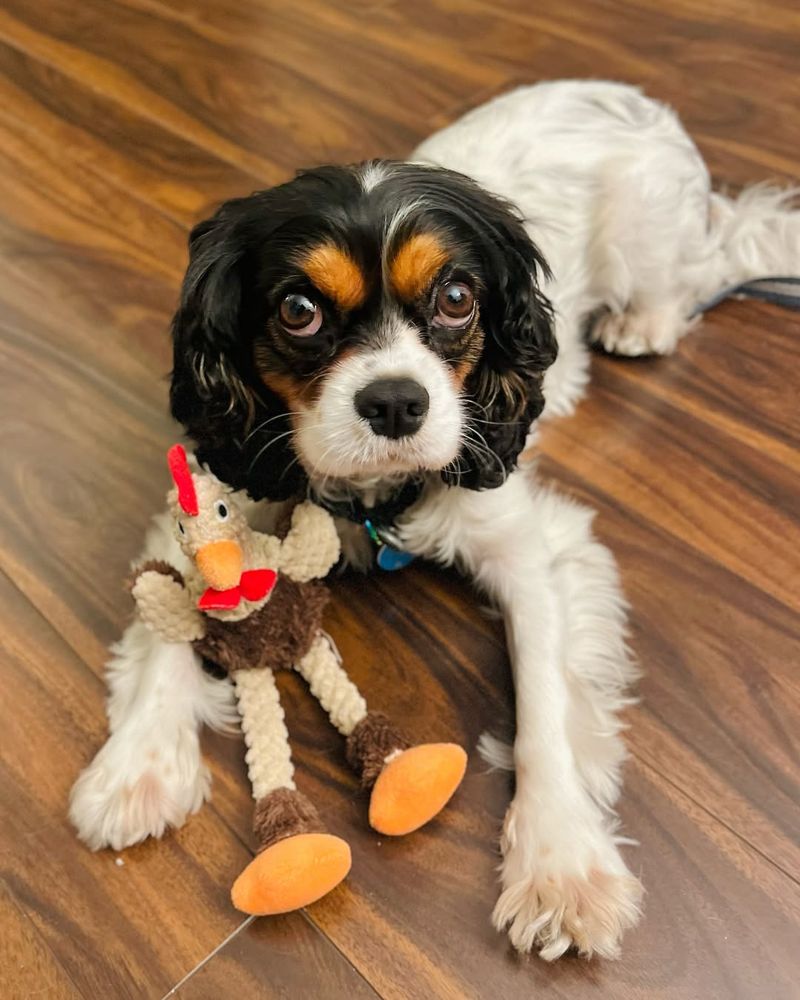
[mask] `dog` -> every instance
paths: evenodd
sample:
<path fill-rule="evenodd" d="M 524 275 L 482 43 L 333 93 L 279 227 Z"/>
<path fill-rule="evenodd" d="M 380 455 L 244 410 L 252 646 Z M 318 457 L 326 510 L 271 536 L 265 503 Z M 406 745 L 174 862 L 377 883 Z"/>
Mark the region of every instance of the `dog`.
<path fill-rule="evenodd" d="M 570 414 L 587 387 L 589 343 L 622 355 L 667 354 L 693 324 L 697 310 L 727 288 L 761 275 L 799 273 L 800 219 L 790 193 L 757 186 L 733 199 L 712 190 L 706 166 L 673 111 L 629 86 L 595 81 L 564 81 L 522 87 L 479 108 L 424 142 L 408 160 L 308 170 L 282 186 L 228 202 L 191 232 L 189 263 L 174 324 L 173 413 L 197 445 L 197 460 L 252 499 L 252 519 L 269 518 L 273 502 L 308 492 L 339 517 L 350 561 L 363 565 L 375 556 L 364 522 L 396 548 L 463 569 L 504 613 L 515 684 L 517 728 L 513 751 L 485 736 L 480 749 L 491 762 L 516 769 L 516 791 L 502 829 L 501 893 L 492 918 L 519 950 L 554 960 L 572 947 L 584 955 L 617 956 L 622 935 L 639 917 L 642 888 L 622 857 L 615 813 L 624 752 L 619 717 L 637 673 L 625 643 L 626 608 L 613 558 L 591 533 L 592 512 L 548 489 L 519 459 L 537 419 Z M 164 644 L 135 622 L 115 648 L 109 669 L 109 740 L 73 788 L 70 817 L 88 846 L 119 849 L 182 823 L 208 797 L 210 778 L 199 752 L 198 727 L 231 723 L 228 683 L 208 677 L 189 646 Z M 181 555 L 161 515 L 154 524 L 143 555 L 180 565 Z"/>

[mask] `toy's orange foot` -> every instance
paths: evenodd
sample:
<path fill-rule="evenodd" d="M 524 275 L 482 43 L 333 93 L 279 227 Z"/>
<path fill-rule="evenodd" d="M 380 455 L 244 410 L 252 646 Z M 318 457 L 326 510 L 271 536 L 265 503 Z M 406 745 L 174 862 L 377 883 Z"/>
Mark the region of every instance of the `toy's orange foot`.
<path fill-rule="evenodd" d="M 349 845 L 341 838 L 325 833 L 296 834 L 275 843 L 256 856 L 238 877 L 231 890 L 231 898 L 234 906 L 245 913 L 259 915 L 274 915 L 299 909 L 316 901 L 329 892 L 345 878 L 351 868 L 351 853 Z"/>
<path fill-rule="evenodd" d="M 389 761 L 380 773 L 372 791 L 369 810 L 369 822 L 374 829 L 383 834 L 397 836 L 409 833 L 421 827 L 441 811 L 460 783 L 465 773 L 467 758 L 465 751 L 455 744 L 441 743 L 416 746 L 404 751 Z"/>

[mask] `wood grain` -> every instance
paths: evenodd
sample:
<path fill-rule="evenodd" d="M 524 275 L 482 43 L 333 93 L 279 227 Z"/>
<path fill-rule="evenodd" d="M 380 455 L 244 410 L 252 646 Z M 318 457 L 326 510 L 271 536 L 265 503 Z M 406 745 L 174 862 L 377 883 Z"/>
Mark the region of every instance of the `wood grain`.
<path fill-rule="evenodd" d="M 124 106 L 100 92 L 88 88 L 56 69 L 8 46 L 0 44 L 0 113 L 54 140 L 71 165 L 70 173 L 98 174 L 116 186 L 127 201 L 131 196 L 155 207 L 184 226 L 209 213 L 222 200 L 263 185 L 265 181 L 210 156 L 203 150 L 151 120 L 128 112 Z"/>
<path fill-rule="evenodd" d="M 227 901 L 228 885 L 251 851 L 249 795 L 240 740 L 208 734 L 204 745 L 214 777 L 214 798 L 177 833 L 124 853 L 91 855 L 77 842 L 65 819 L 67 789 L 104 737 L 102 663 L 131 612 L 120 583 L 167 485 L 162 453 L 177 433 L 166 416 L 167 328 L 184 265 L 187 228 L 221 199 L 276 182 L 311 162 L 403 154 L 434 127 L 509 86 L 549 76 L 610 76 L 641 84 L 679 109 L 718 178 L 734 187 L 764 176 L 798 180 L 800 124 L 794 97 L 800 64 L 800 22 L 793 2 L 585 0 L 569 5 L 517 0 L 375 0 L 281 3 L 271 0 L 45 0 L 5 0 L 0 15 L 0 676 L 8 696 L 0 701 L 0 853 L 4 883 L 0 991 L 4 996 L 161 997 L 191 970 L 180 998 L 261 997 L 513 998 L 610 997 L 619 1000 L 796 997 L 800 875 L 798 615 L 800 600 L 799 421 L 794 384 L 800 329 L 796 316 L 762 305 L 730 303 L 713 312 L 671 358 L 629 362 L 595 356 L 591 394 L 573 418 L 550 425 L 541 437 L 542 474 L 599 510 L 595 530 L 617 555 L 632 608 L 632 644 L 643 666 L 642 703 L 628 713 L 631 760 L 623 806 L 624 829 L 642 845 L 628 850 L 648 889 L 646 917 L 617 963 L 520 960 L 488 923 L 496 892 L 497 832 L 512 791 L 507 775 L 488 772 L 475 755 L 452 807 L 428 829 L 408 841 L 382 841 L 366 825 L 366 802 L 344 760 L 342 743 L 296 676 L 280 677 L 301 786 L 318 803 L 328 826 L 353 844 L 354 872 L 342 888 L 304 914 L 251 925 L 198 967 L 240 922 Z M 513 698 L 501 628 L 455 575 L 419 564 L 399 575 L 338 580 L 329 624 L 350 670 L 374 707 L 389 710 L 414 738 L 454 738 L 472 749 L 482 730 L 511 735 Z"/>
<path fill-rule="evenodd" d="M 17 904 L 5 884 L 0 883 L 0 986 L 3 996 L 11 1000 L 25 1000 L 38 994 L 56 1000 L 76 1000 L 81 996 L 64 969 L 57 961 L 32 923 Z"/>

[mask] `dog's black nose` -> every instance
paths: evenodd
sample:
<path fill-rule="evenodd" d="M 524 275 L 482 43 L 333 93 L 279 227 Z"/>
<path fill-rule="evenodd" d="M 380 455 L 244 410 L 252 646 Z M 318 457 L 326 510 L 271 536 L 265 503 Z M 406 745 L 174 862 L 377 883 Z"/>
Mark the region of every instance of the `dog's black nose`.
<path fill-rule="evenodd" d="M 429 394 L 425 388 L 410 378 L 377 380 L 367 385 L 356 393 L 354 400 L 356 410 L 361 417 L 367 420 L 376 435 L 397 439 L 415 434 L 422 425 L 429 408 Z"/>

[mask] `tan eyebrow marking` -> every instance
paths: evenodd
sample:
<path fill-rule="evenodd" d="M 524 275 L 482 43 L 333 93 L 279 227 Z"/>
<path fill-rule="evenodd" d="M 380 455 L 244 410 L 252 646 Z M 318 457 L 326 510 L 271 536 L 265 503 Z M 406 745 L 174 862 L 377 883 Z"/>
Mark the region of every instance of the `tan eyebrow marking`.
<path fill-rule="evenodd" d="M 449 255 L 439 236 L 433 233 L 418 233 L 408 239 L 400 248 L 391 261 L 389 279 L 391 288 L 401 299 L 410 302 L 418 298 L 429 286 L 436 274 L 448 259 Z"/>
<path fill-rule="evenodd" d="M 350 310 L 362 304 L 366 298 L 366 282 L 363 273 L 349 253 L 334 244 L 325 242 L 311 249 L 298 262 L 313 283 L 342 309 Z"/>

